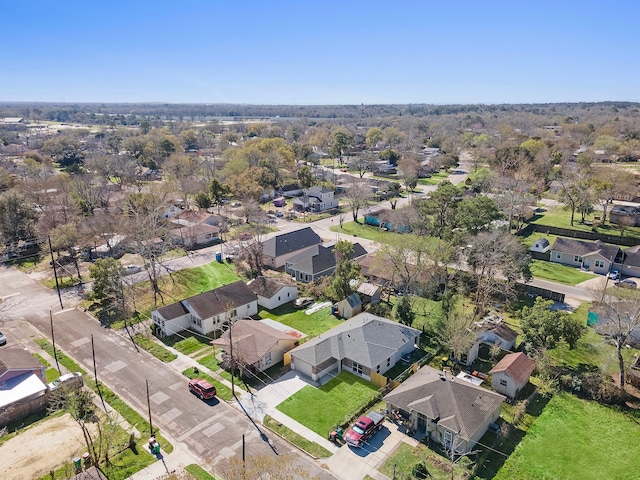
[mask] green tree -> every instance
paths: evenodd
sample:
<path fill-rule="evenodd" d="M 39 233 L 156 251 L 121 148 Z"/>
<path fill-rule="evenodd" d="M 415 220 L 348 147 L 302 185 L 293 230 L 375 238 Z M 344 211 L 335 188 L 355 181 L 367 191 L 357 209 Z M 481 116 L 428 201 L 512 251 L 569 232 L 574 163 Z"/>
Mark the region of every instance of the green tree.
<path fill-rule="evenodd" d="M 110 257 L 103 259 L 97 259 L 95 263 L 89 267 L 89 272 L 93 282 L 91 298 L 98 301 L 102 308 L 108 310 L 114 307 L 119 308 L 123 302 L 123 292 L 122 279 L 124 275 L 124 270 L 118 261 Z"/>
<path fill-rule="evenodd" d="M 19 240 L 32 238 L 35 234 L 35 223 L 37 215 L 27 197 L 15 191 L 11 190 L 0 195 L 0 234 L 4 245 L 17 244 Z"/>
<path fill-rule="evenodd" d="M 525 345 L 527 350 L 554 349 L 563 339 L 571 349 L 575 348 L 578 340 L 586 332 L 586 325 L 564 312 L 550 310 L 554 302 L 538 297 L 532 307 L 524 306 L 519 315 Z"/>
<path fill-rule="evenodd" d="M 389 148 L 387 148 L 380 153 L 380 159 L 387 161 L 390 165 L 392 165 L 396 166 L 401 158 L 402 157 L 400 153 L 393 149 Z"/>
<path fill-rule="evenodd" d="M 432 234 L 440 238 L 446 239 L 451 238 L 455 226 L 457 207 L 462 197 L 460 189 L 447 180 L 439 184 L 436 190 L 427 199 L 419 203 L 418 209 L 420 216 L 424 221 L 428 217 L 432 217 Z"/>
<path fill-rule="evenodd" d="M 195 131 L 189 129 L 184 131 L 180 132 L 179 137 L 180 140 L 184 146 L 185 150 L 194 150 L 199 147 L 198 142 L 198 137 Z"/>
<path fill-rule="evenodd" d="M 416 315 L 408 295 L 402 295 L 398 300 L 394 309 L 394 315 L 397 320 L 401 323 L 408 326 L 412 325 Z"/>
<path fill-rule="evenodd" d="M 200 191 L 194 195 L 194 200 L 199 209 L 209 209 L 212 205 L 212 201 L 211 197 L 207 191 Z"/>
<path fill-rule="evenodd" d="M 223 204 L 225 199 L 231 192 L 230 188 L 228 185 L 221 183 L 218 179 L 214 178 L 210 181 L 209 188 L 209 193 L 212 204 L 217 206 L 218 210 L 218 213 L 220 213 L 220 209 Z"/>
<path fill-rule="evenodd" d="M 354 249 L 353 244 L 347 241 L 341 240 L 336 243 L 334 249 L 334 253 L 336 261 L 336 267 L 330 284 L 330 288 L 333 298 L 337 301 L 345 298 L 354 291 L 350 283 L 351 280 L 359 278 L 360 274 L 360 269 L 358 264 L 351 259 Z"/>
<path fill-rule="evenodd" d="M 313 174 L 309 166 L 305 165 L 298 170 L 297 175 L 299 186 L 302 188 L 308 188 L 314 185 L 314 179 Z"/>
<path fill-rule="evenodd" d="M 457 206 L 454 219 L 455 226 L 471 234 L 475 235 L 482 231 L 487 231 L 492 229 L 492 222 L 504 218 L 504 215 L 492 199 L 483 195 L 468 199 L 462 199 Z"/>
<path fill-rule="evenodd" d="M 348 132 L 344 130 L 337 130 L 333 136 L 333 140 L 331 145 L 330 154 L 334 157 L 339 157 L 340 164 L 342 162 L 342 157 L 345 152 L 351 145 L 353 141 L 353 136 Z"/>
<path fill-rule="evenodd" d="M 384 135 L 382 131 L 379 127 L 373 127 L 368 130 L 366 134 L 366 144 L 370 147 L 374 147 L 378 143 L 384 139 Z"/>

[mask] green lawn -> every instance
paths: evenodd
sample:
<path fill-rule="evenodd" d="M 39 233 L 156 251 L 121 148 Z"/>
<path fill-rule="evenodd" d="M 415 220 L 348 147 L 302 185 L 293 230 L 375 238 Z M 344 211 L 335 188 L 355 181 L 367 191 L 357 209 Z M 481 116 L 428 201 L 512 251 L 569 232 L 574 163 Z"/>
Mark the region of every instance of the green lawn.
<path fill-rule="evenodd" d="M 321 387 L 306 386 L 295 394 L 280 404 L 276 408 L 320 435 L 325 436 L 337 425 L 348 422 L 357 411 L 379 394 L 376 386 L 348 372 L 344 371 Z"/>
<path fill-rule="evenodd" d="M 207 472 L 198 465 L 196 464 L 192 464 L 185 467 L 185 470 L 196 480 L 216 480 L 216 478 Z"/>
<path fill-rule="evenodd" d="M 534 277 L 540 278 L 572 286 L 587 280 L 595 278 L 595 274 L 580 271 L 579 269 L 543 260 L 532 260 L 530 264 L 531 272 Z"/>
<path fill-rule="evenodd" d="M 613 409 L 600 405 L 595 402 L 587 402 L 566 394 L 562 394 L 554 397 L 529 429 L 527 434 L 498 473 L 495 480 L 528 479 L 579 479 L 583 480 L 618 479 L 629 479 L 636 478 L 640 469 L 640 456 L 632 453 L 640 441 L 640 425 L 633 419 Z"/>
<path fill-rule="evenodd" d="M 278 434 L 294 445 L 295 445 L 305 451 L 317 458 L 325 458 L 331 456 L 331 452 L 320 445 L 307 439 L 278 422 L 268 415 L 266 415 L 263 421 L 264 425 Z"/>
<path fill-rule="evenodd" d="M 522 240 L 523 244 L 530 248 L 538 239 L 542 238 L 546 238 L 549 242 L 552 247 L 558 236 L 554 235 L 547 234 L 543 232 L 533 232 L 527 236 L 520 237 Z"/>
<path fill-rule="evenodd" d="M 133 338 L 136 344 L 163 362 L 167 363 L 172 361 L 177 358 L 177 355 L 171 352 L 165 348 L 160 344 L 148 337 L 139 333 L 133 334 Z"/>
<path fill-rule="evenodd" d="M 580 231 L 591 232 L 594 226 L 580 223 L 581 217 L 578 213 L 574 218 L 574 225 L 570 226 L 570 220 L 571 214 L 570 210 L 562 206 L 555 207 L 546 207 L 548 211 L 536 215 L 532 222 L 541 225 L 546 225 L 564 228 L 568 228 Z M 606 226 L 599 226 L 599 220 L 595 220 L 594 217 L 601 216 L 601 212 L 597 211 L 592 214 L 585 216 L 586 220 L 595 224 L 598 233 L 613 235 L 620 235 L 620 230 L 617 225 L 611 224 L 607 221 Z M 626 227 L 624 233 L 624 237 L 640 237 L 640 227 Z M 609 207 L 607 217 L 610 210 Z"/>
<path fill-rule="evenodd" d="M 379 470 L 389 478 L 413 479 L 418 477 L 412 475 L 413 467 L 421 462 L 425 465 L 429 474 L 428 478 L 432 480 L 448 480 L 451 478 L 450 467 L 450 463 L 448 459 L 434 452 L 421 443 L 414 447 L 403 442 L 398 447 L 388 458 Z M 465 478 L 458 475 L 464 471 L 461 467 L 456 466 L 455 470 L 456 478 Z"/>
<path fill-rule="evenodd" d="M 330 306 L 310 315 L 305 314 L 306 309 L 296 309 L 289 303 L 270 311 L 260 308 L 258 315 L 262 318 L 270 318 L 302 332 L 306 334 L 310 337 L 314 337 L 341 323 L 335 316 L 331 315 L 331 311 Z"/>
<path fill-rule="evenodd" d="M 400 234 L 386 231 L 377 227 L 361 224 L 352 221 L 343 223 L 342 229 L 341 231 L 339 225 L 332 226 L 329 230 L 336 232 L 340 231 L 345 234 L 363 238 L 381 243 L 389 243 L 391 238 L 402 234 Z"/>

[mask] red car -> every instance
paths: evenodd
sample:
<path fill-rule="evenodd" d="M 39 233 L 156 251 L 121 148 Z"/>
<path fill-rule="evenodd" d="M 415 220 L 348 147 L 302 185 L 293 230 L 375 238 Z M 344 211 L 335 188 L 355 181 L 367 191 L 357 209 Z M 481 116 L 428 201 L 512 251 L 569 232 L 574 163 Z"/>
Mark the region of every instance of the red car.
<path fill-rule="evenodd" d="M 371 437 L 376 432 L 382 428 L 382 424 L 384 420 L 384 415 L 379 412 L 372 412 L 360 418 L 354 426 L 349 430 L 344 438 L 347 444 L 355 447 L 359 447 Z"/>
<path fill-rule="evenodd" d="M 203 379 L 193 379 L 189 381 L 189 390 L 201 399 L 210 399 L 214 397 L 217 393 L 216 388 L 207 381 Z"/>

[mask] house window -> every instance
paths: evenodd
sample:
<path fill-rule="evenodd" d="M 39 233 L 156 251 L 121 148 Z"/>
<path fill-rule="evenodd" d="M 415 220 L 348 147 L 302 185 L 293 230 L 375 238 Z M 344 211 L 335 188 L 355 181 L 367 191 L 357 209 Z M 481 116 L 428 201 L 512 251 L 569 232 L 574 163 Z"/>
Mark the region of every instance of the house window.
<path fill-rule="evenodd" d="M 278 301 L 282 300 L 281 299 L 280 295 L 279 297 L 278 295 Z"/>
<path fill-rule="evenodd" d="M 287 295 L 287 297 L 290 297 L 290 292 L 288 292 Z"/>
<path fill-rule="evenodd" d="M 390 356 L 387 360 L 386 365 L 387 363 L 387 367 L 390 367 L 391 361 L 391 360 Z"/>
<path fill-rule="evenodd" d="M 197 317 L 193 316 L 190 318 L 192 319 L 192 323 L 196 325 L 201 326 L 201 319 Z"/>
<path fill-rule="evenodd" d="M 504 379 L 500 379 L 500 386 L 507 387 L 507 381 Z"/>
<path fill-rule="evenodd" d="M 265 363 L 266 365 L 270 365 L 272 361 L 271 356 L 271 352 L 267 352 L 265 355 L 264 360 L 265 358 Z"/>
<path fill-rule="evenodd" d="M 578 263 L 582 263 L 583 261 L 582 257 L 578 255 L 575 255 L 574 258 L 574 262 Z"/>
<path fill-rule="evenodd" d="M 376 373 L 380 373 L 381 366 L 379 365 L 377 365 L 376 369 Z"/>
<path fill-rule="evenodd" d="M 452 444 L 453 440 L 453 435 L 451 431 L 447 430 L 445 430 L 443 435 L 444 445 L 448 446 Z"/>
<path fill-rule="evenodd" d="M 236 317 L 237 315 L 237 310 L 235 309 L 231 311 L 230 316 L 231 317 Z"/>
<path fill-rule="evenodd" d="M 359 364 L 355 362 L 353 362 L 352 367 L 352 371 L 357 374 L 360 375 L 362 375 L 363 369 L 362 365 Z"/>
<path fill-rule="evenodd" d="M 595 260 L 594 263 L 594 267 L 597 268 L 604 268 L 605 266 L 605 265 L 604 261 L 599 260 Z"/>
<path fill-rule="evenodd" d="M 556 259 L 560 259 L 562 258 L 562 254 L 561 252 L 557 252 L 556 255 Z"/>

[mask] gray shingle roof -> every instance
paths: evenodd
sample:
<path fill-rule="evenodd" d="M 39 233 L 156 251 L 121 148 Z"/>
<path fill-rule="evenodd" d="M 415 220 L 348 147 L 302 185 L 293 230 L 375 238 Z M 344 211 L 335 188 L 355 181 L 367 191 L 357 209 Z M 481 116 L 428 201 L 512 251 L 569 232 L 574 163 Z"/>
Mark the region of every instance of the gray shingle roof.
<path fill-rule="evenodd" d="M 318 245 L 313 248 L 299 254 L 286 261 L 291 269 L 305 273 L 315 275 L 326 271 L 336 267 L 336 261 L 334 251 L 335 244 L 329 247 Z M 361 244 L 355 242 L 353 251 L 348 258 L 353 259 L 361 257 L 368 253 Z"/>
<path fill-rule="evenodd" d="M 599 240 L 594 242 L 578 240 L 561 237 L 557 237 L 551 250 L 564 253 L 583 256 L 597 252 L 603 257 L 613 262 L 620 251 L 618 246 L 609 245 Z"/>
<path fill-rule="evenodd" d="M 263 244 L 263 254 L 272 257 L 278 257 L 283 255 L 301 250 L 310 246 L 322 243 L 322 239 L 309 227 L 307 227 L 299 230 L 275 236 L 267 240 Z"/>
<path fill-rule="evenodd" d="M 459 431 L 462 438 L 468 440 L 480 429 L 502 403 L 506 397 L 501 395 L 443 373 L 429 366 L 425 366 L 390 393 L 385 396 L 384 400 L 396 407 L 409 412 L 413 411 L 424 415 L 430 419 L 438 419 L 438 424 L 455 432 Z"/>
<path fill-rule="evenodd" d="M 287 286 L 291 285 L 290 283 L 260 276 L 256 278 L 249 281 L 246 285 L 257 295 L 259 295 L 265 298 L 271 298 L 279 291 Z"/>
<path fill-rule="evenodd" d="M 298 347 L 291 352 L 291 356 L 313 365 L 317 365 L 331 358 L 340 359 L 348 358 L 366 367 L 373 368 L 384 362 L 394 353 L 407 343 L 419 335 L 420 331 L 385 318 L 367 313 L 360 313 L 349 320 L 335 327 L 316 338 Z"/>
<path fill-rule="evenodd" d="M 164 306 L 157 309 L 158 314 L 159 314 L 166 320 L 171 320 L 180 317 L 190 312 L 188 310 L 181 302 L 176 302 L 176 303 Z"/>
<path fill-rule="evenodd" d="M 190 305 L 200 318 L 209 318 L 237 307 L 247 304 L 258 299 L 255 294 L 243 281 L 238 281 L 233 283 L 183 300 Z"/>

